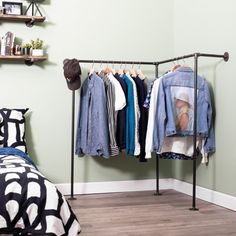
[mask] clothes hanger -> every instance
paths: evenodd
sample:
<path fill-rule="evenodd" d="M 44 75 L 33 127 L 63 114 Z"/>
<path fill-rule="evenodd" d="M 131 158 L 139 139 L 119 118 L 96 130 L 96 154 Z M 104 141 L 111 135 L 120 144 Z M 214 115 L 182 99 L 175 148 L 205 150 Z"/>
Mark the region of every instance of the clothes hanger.
<path fill-rule="evenodd" d="M 130 71 L 131 76 L 136 77 L 137 75 L 135 70 L 134 69 L 134 64 L 132 64 L 132 67 Z"/>
<path fill-rule="evenodd" d="M 125 66 L 124 72 L 125 74 L 129 73 L 129 69 L 126 67 L 126 63 Z"/>
<path fill-rule="evenodd" d="M 103 71 L 102 64 L 101 62 L 98 72 L 98 74 L 101 74 Z"/>
<path fill-rule="evenodd" d="M 89 73 L 90 77 L 94 72 L 95 71 L 94 68 L 94 60 L 90 69 Z"/>
<path fill-rule="evenodd" d="M 182 67 L 190 67 L 186 62 L 183 57 L 182 60 L 183 62 Z"/>
<path fill-rule="evenodd" d="M 146 78 L 141 69 L 141 65 L 139 63 L 139 67 L 136 71 L 137 76 L 138 75 L 141 80 L 144 80 Z"/>
<path fill-rule="evenodd" d="M 181 63 L 180 65 L 177 59 L 177 63 L 176 61 L 173 61 L 174 66 L 171 67 L 173 68 L 169 69 L 173 72 L 178 68 L 181 67 Z M 175 64 L 175 62 L 176 62 L 176 63 Z"/>
<path fill-rule="evenodd" d="M 124 74 L 122 67 L 122 62 L 120 65 L 120 69 L 119 67 L 118 73 L 120 76 Z"/>
<path fill-rule="evenodd" d="M 116 72 L 116 71 L 114 67 L 114 61 L 112 65 L 111 72 L 114 76 Z"/>
<path fill-rule="evenodd" d="M 107 66 L 104 71 L 106 73 L 104 74 L 109 74 L 111 72 L 111 68 L 109 66 L 107 61 Z"/>

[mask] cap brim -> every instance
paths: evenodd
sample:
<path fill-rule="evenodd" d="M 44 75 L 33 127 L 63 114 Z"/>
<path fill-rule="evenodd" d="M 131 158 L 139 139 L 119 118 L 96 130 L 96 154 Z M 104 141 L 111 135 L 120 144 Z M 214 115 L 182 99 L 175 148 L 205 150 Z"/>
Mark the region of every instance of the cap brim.
<path fill-rule="evenodd" d="M 81 84 L 81 82 L 80 77 L 79 77 L 75 79 L 71 82 L 70 82 L 67 80 L 66 80 L 68 88 L 71 90 L 74 90 L 72 91 L 79 89 Z"/>

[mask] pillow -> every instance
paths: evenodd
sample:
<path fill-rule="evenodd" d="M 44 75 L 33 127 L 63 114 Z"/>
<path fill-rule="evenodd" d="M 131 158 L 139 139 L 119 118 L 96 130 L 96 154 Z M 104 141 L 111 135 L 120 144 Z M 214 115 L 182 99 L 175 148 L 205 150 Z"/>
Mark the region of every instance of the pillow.
<path fill-rule="evenodd" d="M 12 147 L 17 148 L 26 153 L 27 153 L 27 151 L 25 139 L 25 119 L 24 114 L 30 109 L 12 109 L 2 108 L 0 111 L 0 146 L 7 147 Z"/>

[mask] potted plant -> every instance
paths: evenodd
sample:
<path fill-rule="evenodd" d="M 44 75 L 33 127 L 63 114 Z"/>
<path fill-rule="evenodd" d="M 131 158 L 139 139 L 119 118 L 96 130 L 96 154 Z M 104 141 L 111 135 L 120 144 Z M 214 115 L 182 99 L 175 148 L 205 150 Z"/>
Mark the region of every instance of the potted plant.
<path fill-rule="evenodd" d="M 24 55 L 30 55 L 31 54 L 31 50 L 32 46 L 30 43 L 26 43 L 22 45 L 22 50 Z"/>
<path fill-rule="evenodd" d="M 43 40 L 42 40 L 38 38 L 35 40 L 31 40 L 32 50 L 32 56 L 43 56 Z"/>

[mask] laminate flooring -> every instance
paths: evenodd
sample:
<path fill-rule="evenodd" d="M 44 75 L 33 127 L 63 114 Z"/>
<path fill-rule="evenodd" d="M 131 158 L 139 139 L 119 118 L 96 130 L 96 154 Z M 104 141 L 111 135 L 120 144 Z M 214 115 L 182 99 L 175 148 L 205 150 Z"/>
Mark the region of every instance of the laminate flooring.
<path fill-rule="evenodd" d="M 82 228 L 81 236 L 170 236 L 222 236 L 227 235 L 236 236 L 236 212 L 229 210 L 207 202 L 197 199 L 196 204 L 200 211 L 189 211 L 192 201 L 192 197 L 172 190 L 164 190 L 162 196 L 154 196 L 152 191 L 101 194 L 81 195 L 76 195 L 77 200 L 68 201 L 79 220 Z"/>

